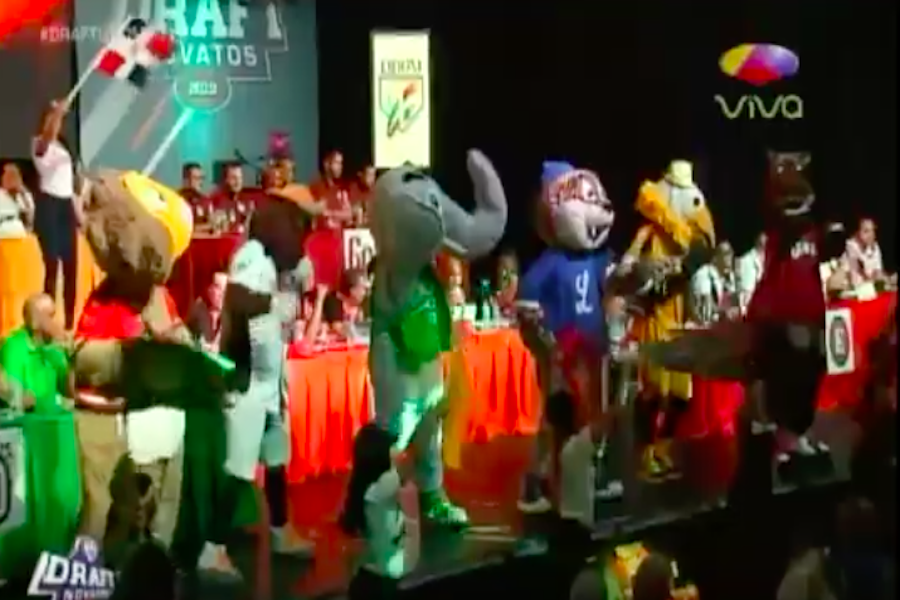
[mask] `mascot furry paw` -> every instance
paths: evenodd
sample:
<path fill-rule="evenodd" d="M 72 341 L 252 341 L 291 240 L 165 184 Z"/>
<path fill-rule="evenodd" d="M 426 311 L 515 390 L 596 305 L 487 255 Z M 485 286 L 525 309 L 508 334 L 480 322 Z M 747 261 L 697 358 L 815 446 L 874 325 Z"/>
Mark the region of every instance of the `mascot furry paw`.
<path fill-rule="evenodd" d="M 671 341 L 680 335 L 686 322 L 685 295 L 691 276 L 710 259 L 715 243 L 713 220 L 703 193 L 694 182 L 692 166 L 688 161 L 672 161 L 666 174 L 660 181 L 642 183 L 635 207 L 644 220 L 625 256 L 619 276 L 628 282 L 628 292 L 641 310 L 633 325 L 634 336 L 642 346 Z M 639 375 L 641 382 L 640 425 L 647 444 L 643 458 L 645 475 L 652 479 L 679 475 L 669 455 L 669 443 L 691 396 L 691 373 L 672 371 L 657 365 L 643 364 Z"/>
<path fill-rule="evenodd" d="M 397 437 L 399 451 L 413 445 L 422 519 L 434 524 L 455 527 L 468 523 L 465 511 L 451 503 L 444 492 L 439 407 L 445 395 L 441 355 L 451 348 L 451 318 L 445 295 L 434 270 L 434 260 L 444 248 L 466 260 L 476 259 L 489 253 L 499 241 L 506 226 L 507 208 L 503 187 L 491 163 L 481 152 L 472 150 L 468 156 L 468 169 L 474 185 L 475 213 L 468 213 L 449 197 L 432 178 L 410 166 L 399 167 L 382 175 L 376 184 L 371 202 L 371 227 L 378 251 L 371 299 L 372 327 L 369 364 L 375 400 L 375 419 L 379 426 Z"/>
<path fill-rule="evenodd" d="M 144 336 L 176 343 L 187 343 L 190 338 L 180 321 L 173 303 L 164 286 L 175 260 L 188 248 L 192 232 L 192 217 L 187 203 L 175 192 L 136 172 L 104 171 L 87 181 L 90 188 L 85 208 L 85 232 L 97 262 L 105 273 L 105 279 L 88 299 L 75 332 L 74 369 L 78 391 L 76 417 L 85 486 L 82 533 L 103 540 L 113 499 L 109 490 L 121 461 L 132 461 L 134 468 L 123 472 L 144 472 L 151 477 L 154 494 L 166 487 L 177 491 L 158 504 L 153 530 L 166 544 L 171 540 L 178 511 L 181 466 L 179 457 L 185 428 L 184 412 L 170 405 L 131 406 L 124 416 L 125 432 L 121 429 L 122 414 L 132 399 L 133 378 L 127 375 L 129 343 Z M 159 387 L 151 395 L 167 396 L 177 392 L 187 375 L 174 370 L 145 377 Z M 133 477 L 122 483 L 118 478 L 116 498 L 133 498 L 121 488 L 139 484 Z M 131 519 L 113 519 L 125 527 Z"/>
<path fill-rule="evenodd" d="M 524 512 L 535 512 L 550 506 L 542 494 L 541 476 L 537 471 L 547 462 L 549 446 L 562 446 L 583 425 L 600 421 L 601 365 L 606 348 L 606 323 L 603 307 L 603 288 L 612 263 L 606 244 L 614 219 L 612 205 L 597 175 L 563 162 L 544 162 L 542 176 L 542 195 L 538 216 L 541 236 L 549 246 L 525 274 L 519 286 L 519 296 L 522 313 L 523 336 L 541 366 L 544 394 L 549 402 L 575 402 L 579 408 L 574 412 L 547 406 L 546 414 L 580 414 L 575 423 L 547 423 L 564 438 L 551 445 L 546 430 L 539 434 L 537 462 L 526 476 L 519 505 Z M 539 309 L 539 321 L 529 318 L 528 304 Z M 561 373 L 565 383 L 552 381 L 551 372 Z"/>

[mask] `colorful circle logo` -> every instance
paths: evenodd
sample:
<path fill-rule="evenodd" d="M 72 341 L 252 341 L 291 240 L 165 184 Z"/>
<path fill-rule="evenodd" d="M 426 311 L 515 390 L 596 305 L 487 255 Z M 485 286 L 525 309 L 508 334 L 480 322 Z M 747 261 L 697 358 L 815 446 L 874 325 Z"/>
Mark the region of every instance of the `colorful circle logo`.
<path fill-rule="evenodd" d="M 720 57 L 719 64 L 722 71 L 729 76 L 756 86 L 762 86 L 774 81 L 793 76 L 799 71 L 799 57 L 792 51 L 782 46 L 770 44 L 742 44 L 727 51 Z"/>
<path fill-rule="evenodd" d="M 842 368 L 848 364 L 850 357 L 850 335 L 848 323 L 843 317 L 837 316 L 832 320 L 828 336 L 828 342 L 830 346 L 833 360 L 837 367 Z"/>

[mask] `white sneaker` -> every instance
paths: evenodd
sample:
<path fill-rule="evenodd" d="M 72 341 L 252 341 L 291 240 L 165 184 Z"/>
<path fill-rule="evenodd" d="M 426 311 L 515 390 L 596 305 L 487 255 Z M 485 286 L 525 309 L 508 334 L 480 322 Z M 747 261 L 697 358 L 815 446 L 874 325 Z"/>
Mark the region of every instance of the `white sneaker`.
<path fill-rule="evenodd" d="M 293 531 L 292 527 L 282 527 L 280 528 L 271 528 L 271 550 L 274 554 L 299 557 L 300 558 L 313 558 L 315 551 L 315 545 L 312 541 L 302 538 Z"/>
<path fill-rule="evenodd" d="M 520 511 L 526 514 L 543 514 L 552 511 L 552 504 L 545 496 L 540 496 L 533 499 L 519 499 L 517 506 Z"/>
<path fill-rule="evenodd" d="M 623 482 L 617 479 L 607 481 L 605 486 L 597 490 L 597 497 L 606 500 L 619 498 L 623 496 L 624 492 L 624 487 Z"/>
<path fill-rule="evenodd" d="M 806 435 L 802 435 L 797 438 L 796 453 L 802 456 L 812 456 L 817 453 L 817 449 Z"/>
<path fill-rule="evenodd" d="M 217 578 L 225 579 L 236 583 L 242 581 L 243 577 L 232 563 L 224 545 L 213 544 L 208 541 L 204 546 L 198 561 L 198 570 L 212 574 Z"/>

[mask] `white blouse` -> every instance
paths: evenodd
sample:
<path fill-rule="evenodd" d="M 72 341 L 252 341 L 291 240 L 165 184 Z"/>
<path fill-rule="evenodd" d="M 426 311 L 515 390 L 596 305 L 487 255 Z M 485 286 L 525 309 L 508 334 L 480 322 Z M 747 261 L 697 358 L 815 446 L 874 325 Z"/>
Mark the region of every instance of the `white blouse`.
<path fill-rule="evenodd" d="M 60 198 L 72 198 L 75 194 L 75 182 L 73 157 L 63 144 L 56 140 L 50 142 L 44 154 L 39 157 L 36 153 L 37 140 L 35 140 L 32 150 L 32 158 L 39 177 L 39 188 L 41 192 Z"/>
<path fill-rule="evenodd" d="M 34 201 L 30 192 L 26 191 L 14 195 L 4 189 L 0 189 L 0 238 L 12 238 L 23 237 L 28 233 L 22 219 L 23 213 L 33 219 L 34 213 Z"/>

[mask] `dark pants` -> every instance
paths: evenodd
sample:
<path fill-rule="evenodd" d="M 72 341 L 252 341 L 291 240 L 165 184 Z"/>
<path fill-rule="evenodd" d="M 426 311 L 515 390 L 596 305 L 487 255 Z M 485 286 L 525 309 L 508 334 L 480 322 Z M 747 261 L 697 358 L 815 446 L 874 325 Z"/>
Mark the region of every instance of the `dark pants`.
<path fill-rule="evenodd" d="M 45 270 L 44 292 L 56 299 L 56 288 L 60 265 L 62 266 L 65 323 L 68 330 L 74 326 L 77 278 L 77 249 L 76 220 L 72 198 L 63 198 L 41 193 L 37 200 L 35 210 L 35 230 L 41 248 Z"/>
<path fill-rule="evenodd" d="M 822 346 L 822 330 L 815 326 L 808 327 L 812 344 L 806 348 L 797 348 L 790 342 L 786 326 L 773 326 L 762 330 L 757 342 L 756 359 L 757 376 L 764 383 L 764 399 L 767 416 L 776 424 L 797 435 L 804 435 L 812 425 L 815 417 L 818 388 L 827 370 L 825 355 Z"/>

